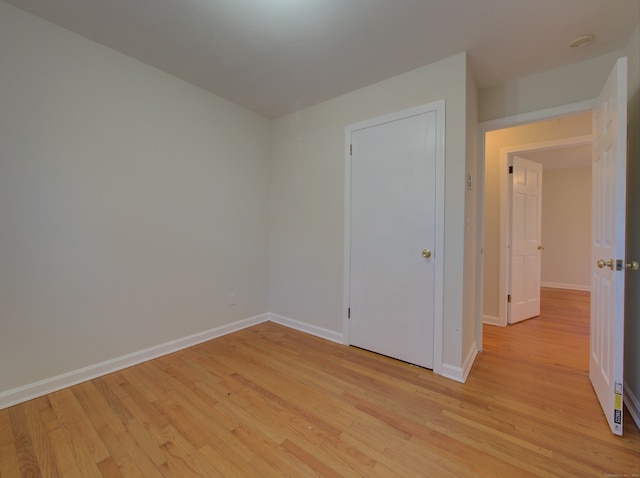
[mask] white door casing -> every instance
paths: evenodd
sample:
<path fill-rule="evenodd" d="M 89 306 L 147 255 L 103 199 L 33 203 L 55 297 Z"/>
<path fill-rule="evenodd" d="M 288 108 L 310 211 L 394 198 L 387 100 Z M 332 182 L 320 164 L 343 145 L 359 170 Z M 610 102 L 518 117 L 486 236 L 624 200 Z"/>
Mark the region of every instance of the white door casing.
<path fill-rule="evenodd" d="M 542 165 L 538 163 L 513 155 L 510 160 L 510 175 L 512 179 L 511 200 L 511 239 L 510 243 L 511 253 L 510 261 L 511 269 L 511 300 L 508 321 L 511 324 L 540 315 L 541 236 L 542 178 Z"/>
<path fill-rule="evenodd" d="M 444 101 L 434 103 L 350 126 L 346 132 L 352 154 L 347 155 L 347 200 L 345 254 L 348 265 L 345 271 L 348 343 L 440 372 L 442 358 L 442 307 L 444 184 Z M 431 257 L 422 257 L 425 250 L 430 250 Z"/>
<path fill-rule="evenodd" d="M 621 436 L 623 428 L 623 386 L 625 245 L 626 192 L 627 90 L 627 57 L 618 60 L 605 85 L 593 111 L 592 196 L 592 246 L 591 251 L 592 279 L 589 375 L 594 389 L 613 433 Z"/>

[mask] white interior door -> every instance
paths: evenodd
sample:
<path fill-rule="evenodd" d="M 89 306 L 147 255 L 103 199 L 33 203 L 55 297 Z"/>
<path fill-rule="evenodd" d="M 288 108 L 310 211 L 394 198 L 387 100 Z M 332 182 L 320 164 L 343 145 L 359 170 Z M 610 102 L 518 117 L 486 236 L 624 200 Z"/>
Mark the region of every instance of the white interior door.
<path fill-rule="evenodd" d="M 542 165 L 538 163 L 515 156 L 510 160 L 510 168 L 512 179 L 511 228 L 511 299 L 508 323 L 514 323 L 540 315 L 540 301 L 541 247 Z"/>
<path fill-rule="evenodd" d="M 435 249 L 436 229 L 436 191 L 442 184 L 436 184 L 437 122 L 437 111 L 430 111 L 372 125 L 352 132 L 350 222 L 350 297 L 349 342 L 353 345 L 428 368 L 434 368 L 434 300 L 435 260 L 440 251 Z"/>
<path fill-rule="evenodd" d="M 624 307 L 626 180 L 627 58 L 620 58 L 609 77 L 593 111 L 593 145 L 592 172 L 593 178 L 592 231 L 592 275 L 590 353 L 590 378 L 605 415 L 614 434 L 621 435 L 623 428 L 623 369 L 624 347 Z"/>

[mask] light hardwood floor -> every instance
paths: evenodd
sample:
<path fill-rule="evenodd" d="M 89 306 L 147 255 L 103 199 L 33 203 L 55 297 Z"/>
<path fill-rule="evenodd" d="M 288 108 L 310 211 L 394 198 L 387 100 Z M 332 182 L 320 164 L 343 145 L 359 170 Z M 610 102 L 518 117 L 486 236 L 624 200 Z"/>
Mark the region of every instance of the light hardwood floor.
<path fill-rule="evenodd" d="M 485 351 L 478 357 L 467 384 L 458 384 L 420 368 L 354 348 L 337 345 L 269 322 L 261 325 L 0 411 L 0 477 L 89 477 L 96 476 L 179 477 L 198 476 L 252 477 L 309 476 L 461 477 L 474 476 L 499 477 L 553 476 L 564 477 L 631 477 L 640 474 L 640 434 L 627 413 L 623 439 L 611 435 L 588 379 L 588 293 L 549 290 L 544 290 L 542 316 L 504 329 L 485 326 Z"/>

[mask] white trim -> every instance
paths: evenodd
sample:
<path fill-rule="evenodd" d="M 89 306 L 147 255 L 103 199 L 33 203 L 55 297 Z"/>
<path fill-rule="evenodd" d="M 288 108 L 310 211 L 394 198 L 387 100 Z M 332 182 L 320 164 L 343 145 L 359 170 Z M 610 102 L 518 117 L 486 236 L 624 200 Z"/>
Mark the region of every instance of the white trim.
<path fill-rule="evenodd" d="M 477 298 L 474 323 L 476 340 L 479 352 L 484 351 L 484 342 L 483 329 L 485 301 L 484 297 L 485 251 L 485 213 L 484 206 L 486 174 L 484 165 L 485 147 L 485 136 L 480 127 L 479 128 L 476 175 L 477 179 L 476 184 L 477 189 L 476 200 L 476 215 L 477 225 L 476 248 L 476 296 Z"/>
<path fill-rule="evenodd" d="M 137 364 L 185 349 L 210 340 L 253 326 L 270 320 L 268 314 L 263 314 L 257 316 L 238 321 L 206 331 L 175 340 L 79 369 L 0 393 L 0 410 L 98 377 L 124 369 Z"/>
<path fill-rule="evenodd" d="M 344 245 L 343 282 L 343 345 L 350 345 L 349 320 L 350 296 L 351 259 L 350 261 L 351 233 L 351 152 L 352 130 L 350 126 L 345 126 L 344 165 L 344 182 L 345 186 L 344 193 Z"/>
<path fill-rule="evenodd" d="M 350 345 L 348 312 L 350 305 L 350 249 L 351 239 L 350 235 L 351 225 L 351 160 L 350 149 L 352 134 L 358 130 L 430 112 L 436 112 L 436 204 L 434 261 L 435 261 L 434 307 L 433 350 L 433 373 L 443 375 L 443 367 L 442 358 L 443 354 L 444 288 L 444 265 L 445 243 L 444 236 L 445 214 L 445 123 L 446 106 L 444 99 L 424 105 L 377 117 L 372 119 L 345 126 L 345 172 L 344 247 L 343 308 L 343 324 L 342 343 Z"/>
<path fill-rule="evenodd" d="M 268 320 L 286 327 L 300 331 L 327 340 L 337 343 L 342 344 L 344 343 L 344 339 L 343 334 L 306 323 L 293 319 L 275 314 L 268 314 Z"/>
<path fill-rule="evenodd" d="M 499 301 L 498 318 L 500 326 L 507 326 L 510 311 L 509 307 L 508 298 L 511 288 L 511 257 L 509 253 L 510 249 L 511 233 L 511 207 L 512 185 L 509 179 L 511 179 L 507 172 L 508 164 L 508 155 L 505 149 L 501 149 L 499 156 L 499 178 L 500 200 L 499 208 L 500 216 L 499 259 L 499 272 L 498 295 Z"/>
<path fill-rule="evenodd" d="M 478 353 L 477 344 L 474 342 L 468 352 L 462 367 L 459 367 L 448 364 L 443 364 L 442 369 L 442 375 L 447 378 L 457 381 L 461 383 L 465 383 L 471 370 L 473 364 Z"/>
<path fill-rule="evenodd" d="M 499 326 L 503 326 L 500 322 L 498 317 L 496 316 L 483 315 L 483 323 L 488 325 Z"/>
<path fill-rule="evenodd" d="M 510 127 L 562 117 L 586 112 L 592 110 L 596 103 L 596 99 L 592 99 L 583 101 L 536 111 L 511 116 L 497 119 L 484 121 L 479 123 L 480 132 L 483 134 L 489 131 L 502 129 Z"/>
<path fill-rule="evenodd" d="M 541 282 L 541 287 L 551 288 L 558 289 L 563 289 L 580 291 L 584 291 L 591 292 L 591 285 L 570 284 L 562 283 L 545 282 Z"/>
<path fill-rule="evenodd" d="M 485 180 L 485 173 L 484 169 L 476 169 L 476 186 L 477 190 L 476 199 L 476 265 L 475 294 L 474 329 L 474 334 L 478 352 L 484 351 L 484 342 L 482 321 L 485 321 L 484 310 L 484 252 L 485 248 L 484 239 L 485 234 L 484 219 L 484 199 L 480 202 L 479 197 L 484 198 Z"/>
<path fill-rule="evenodd" d="M 430 105 L 436 112 L 436 125 L 438 129 L 436 133 L 436 192 L 435 249 L 438 253 L 434 253 L 435 261 L 434 310 L 434 353 L 433 372 L 442 375 L 444 335 L 444 287 L 445 277 L 444 272 L 445 244 L 445 167 L 446 157 L 445 152 L 446 126 L 446 104 L 444 99 Z"/>
<path fill-rule="evenodd" d="M 624 387 L 624 399 L 623 401 L 634 421 L 639 430 L 640 428 L 640 402 L 636 396 L 633 393 L 630 387 L 625 384 Z"/>
<path fill-rule="evenodd" d="M 543 141 L 532 143 L 515 145 L 501 149 L 501 155 L 504 150 L 508 154 L 513 154 L 535 152 L 548 150 L 571 146 L 583 145 L 592 143 L 593 137 L 591 133 L 587 135 L 575 136 L 554 140 Z"/>

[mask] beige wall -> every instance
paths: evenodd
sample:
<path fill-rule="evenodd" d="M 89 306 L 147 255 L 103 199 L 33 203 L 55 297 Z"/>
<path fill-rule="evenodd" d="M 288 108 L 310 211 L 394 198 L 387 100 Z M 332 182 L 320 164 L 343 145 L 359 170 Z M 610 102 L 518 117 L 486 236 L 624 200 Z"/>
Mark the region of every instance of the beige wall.
<path fill-rule="evenodd" d="M 475 227 L 475 192 L 464 194 L 465 170 L 475 168 L 473 139 L 475 132 L 475 90 L 464 53 L 284 117 L 272 122 L 143 64 L 0 2 L 0 101 L 0 296 L 4 326 L 0 339 L 0 363 L 18 364 L 0 375 L 0 393 L 243 319 L 270 311 L 305 323 L 316 329 L 342 332 L 344 222 L 344 131 L 347 124 L 441 99 L 446 99 L 446 215 L 444 363 L 458 369 L 473 346 L 474 280 L 465 279 L 465 262 L 475 263 L 475 252 L 465 234 L 465 218 Z M 229 293 L 235 292 L 237 305 L 229 307 Z"/>
<path fill-rule="evenodd" d="M 591 134 L 591 113 L 578 115 L 489 132 L 486 136 L 485 155 L 485 204 L 484 267 L 483 300 L 484 316 L 493 319 L 498 318 L 499 302 L 499 271 L 500 259 L 499 255 L 500 241 L 500 174 L 507 174 L 507 171 L 500 171 L 500 150 L 505 148 Z"/>
<path fill-rule="evenodd" d="M 545 249 L 542 255 L 541 274 L 541 285 L 546 286 L 582 290 L 591 290 L 591 192 L 592 186 L 591 167 L 554 169 L 543 170 L 542 193 L 542 239 Z"/>
<path fill-rule="evenodd" d="M 265 312 L 268 304 L 267 247 L 269 121 L 259 116 L 143 64 L 0 2 L 0 365 L 0 393 L 18 387 Z M 237 306 L 228 306 L 229 292 L 236 292 Z"/>
<path fill-rule="evenodd" d="M 344 271 L 344 157 L 345 127 L 350 124 L 441 99 L 446 100 L 446 121 L 445 236 L 444 361 L 454 366 L 461 366 L 466 334 L 474 335 L 474 329 L 463 327 L 463 295 L 465 243 L 464 227 L 465 215 L 464 180 L 467 154 L 466 135 L 467 112 L 466 57 L 463 53 L 275 120 L 273 124 L 273 144 L 271 170 L 270 259 L 270 312 L 336 332 L 342 332 Z"/>
<path fill-rule="evenodd" d="M 466 106 L 466 126 L 467 130 L 466 145 L 466 169 L 465 184 L 470 175 L 471 181 L 471 189 L 467 186 L 465 192 L 464 259 L 464 275 L 463 338 L 462 351 L 467 354 L 476 352 L 482 345 L 482 325 L 476 321 L 481 308 L 479 293 L 479 262 L 481 258 L 478 253 L 478 238 L 479 234 L 478 213 L 478 172 L 477 168 L 478 156 L 478 90 L 470 69 L 467 67 Z M 471 359 L 467 356 L 462 359 Z"/>
<path fill-rule="evenodd" d="M 628 137 L 627 206 L 627 235 L 626 240 L 627 260 L 640 260 L 640 186 L 640 133 L 640 21 L 627 45 L 626 53 L 628 57 Z M 625 347 L 624 376 L 626 391 L 635 397 L 635 417 L 636 423 L 640 428 L 640 272 L 630 272 L 626 274 L 625 313 Z"/>
<path fill-rule="evenodd" d="M 596 99 L 617 59 L 625 54 L 622 50 L 578 63 L 521 78 L 493 87 L 482 89 L 479 93 L 479 121 L 485 121 L 492 120 L 569 104 Z"/>

